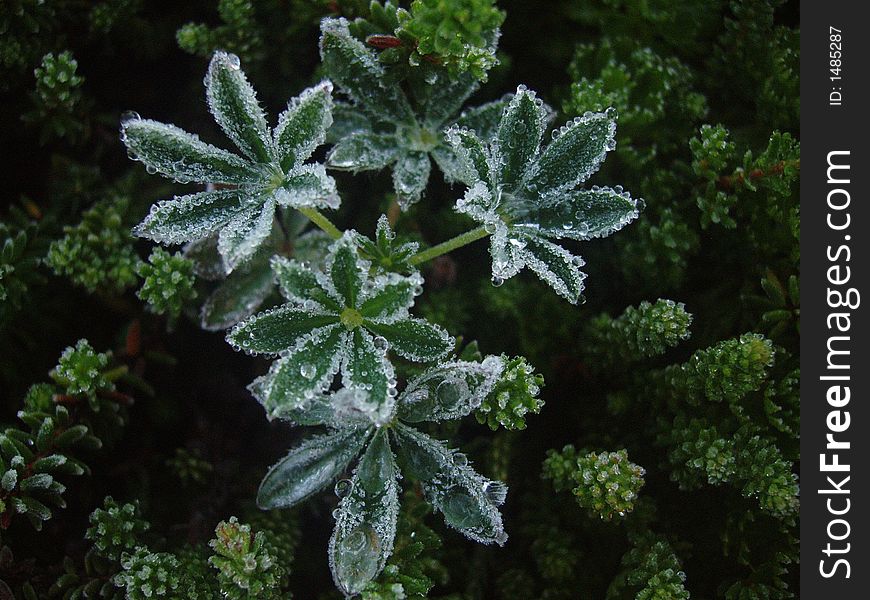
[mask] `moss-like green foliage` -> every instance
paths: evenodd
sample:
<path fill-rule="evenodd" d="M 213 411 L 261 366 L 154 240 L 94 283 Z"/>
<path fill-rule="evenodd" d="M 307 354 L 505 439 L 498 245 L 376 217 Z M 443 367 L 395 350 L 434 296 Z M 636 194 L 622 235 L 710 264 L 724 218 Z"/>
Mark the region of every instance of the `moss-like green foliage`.
<path fill-rule="evenodd" d="M 594 368 L 612 367 L 629 362 L 635 362 L 660 355 L 689 337 L 689 328 L 693 316 L 685 311 L 685 304 L 659 298 L 654 304 L 644 301 L 636 307 L 628 307 L 617 319 L 603 313 L 590 322 L 588 329 L 592 350 L 598 359 Z"/>
<path fill-rule="evenodd" d="M 214 466 L 202 457 L 200 452 L 196 450 L 191 451 L 184 448 L 177 448 L 173 457 L 166 461 L 167 466 L 185 486 L 202 485 L 206 483 L 214 470 Z"/>
<path fill-rule="evenodd" d="M 573 445 L 566 445 L 561 452 L 550 450 L 543 466 L 543 478 L 552 480 L 555 491 L 563 491 L 573 487 L 572 491 L 579 505 L 605 520 L 610 520 L 617 514 L 621 517 L 634 509 L 634 502 L 644 482 L 645 469 L 629 461 L 627 451 L 623 449 L 616 452 L 586 453 L 578 452 Z"/>
<path fill-rule="evenodd" d="M 111 496 L 107 496 L 104 501 L 104 506 L 93 511 L 89 518 L 91 524 L 85 534 L 85 538 L 92 541 L 97 552 L 102 556 L 111 560 L 120 560 L 122 554 L 131 548 L 136 547 L 141 540 L 143 535 L 151 525 L 140 517 L 138 504 L 132 503 L 118 504 Z"/>
<path fill-rule="evenodd" d="M 167 314 L 171 317 L 178 316 L 186 303 L 196 297 L 196 292 L 194 288 L 195 278 L 193 270 L 193 262 L 179 253 L 172 254 L 156 246 L 150 255 L 147 263 L 143 262 L 138 264 L 137 273 L 144 281 L 137 294 L 140 298 L 145 301 L 154 312 L 160 314 Z"/>
<path fill-rule="evenodd" d="M 0 331 L 21 307 L 31 286 L 41 283 L 45 279 L 37 269 L 41 261 L 37 245 L 38 226 L 32 222 L 20 227 L 0 222 L 0 293 Z"/>
<path fill-rule="evenodd" d="M 58 364 L 51 373 L 52 379 L 66 390 L 66 394 L 86 396 L 94 410 L 98 411 L 100 405 L 96 394 L 101 390 L 114 390 L 114 384 L 103 374 L 110 362 L 110 355 L 106 353 L 97 353 L 86 339 L 81 339 L 73 346 L 67 347 L 60 357 Z"/>
<path fill-rule="evenodd" d="M 123 570 L 113 578 L 116 586 L 125 588 L 126 597 L 130 600 L 143 600 L 158 597 L 170 597 L 183 595 L 184 590 L 179 561 L 172 553 L 154 553 L 143 547 L 139 547 L 131 554 L 125 554 L 121 560 Z"/>
<path fill-rule="evenodd" d="M 239 523 L 237 517 L 232 517 L 227 521 L 220 522 L 215 529 L 215 537 L 208 543 L 215 552 L 208 562 L 218 570 L 218 580 L 223 597 L 235 600 L 278 597 L 277 591 L 282 575 L 282 568 L 266 548 L 265 535 L 261 532 L 253 533 L 249 525 Z"/>
<path fill-rule="evenodd" d="M 516 357 L 509 359 L 504 356 L 505 367 L 494 388 L 483 400 L 475 415 L 479 423 L 485 423 L 493 430 L 503 427 L 508 430 L 520 430 L 526 427 L 525 417 L 529 413 L 538 414 L 545 403 L 538 397 L 545 380 L 524 357 Z"/>
<path fill-rule="evenodd" d="M 64 237 L 52 243 L 46 258 L 47 263 L 57 275 L 68 277 L 72 282 L 91 292 L 100 291 L 118 293 L 136 283 L 136 268 L 139 260 L 132 246 L 132 237 L 129 227 L 124 221 L 128 202 L 124 199 L 100 201 L 82 214 L 82 220 L 77 226 L 64 226 Z"/>
<path fill-rule="evenodd" d="M 49 53 L 43 57 L 41 65 L 35 69 L 36 89 L 31 95 L 34 108 L 23 116 L 24 120 L 40 128 L 40 139 L 44 142 L 52 137 L 74 140 L 80 138 L 87 123 L 83 118 L 81 105 L 82 99 L 81 87 L 85 79 L 77 73 L 78 64 L 69 50 L 56 55 Z"/>
<path fill-rule="evenodd" d="M 262 58 L 264 40 L 261 35 L 255 19 L 255 9 L 254 2 L 247 0 L 218 0 L 217 5 L 218 12 L 223 23 L 214 27 L 201 23 L 189 23 L 181 27 L 176 34 L 178 45 L 187 52 L 203 57 L 209 57 L 217 50 L 225 50 L 233 52 L 247 61 L 254 61 Z"/>
<path fill-rule="evenodd" d="M 652 535 L 635 536 L 634 547 L 624 555 L 622 561 L 623 571 L 614 581 L 607 593 L 608 600 L 614 600 L 632 598 L 636 600 L 687 600 L 691 597 L 685 586 L 686 575 L 681 569 L 681 564 L 669 543 L 665 540 Z"/>

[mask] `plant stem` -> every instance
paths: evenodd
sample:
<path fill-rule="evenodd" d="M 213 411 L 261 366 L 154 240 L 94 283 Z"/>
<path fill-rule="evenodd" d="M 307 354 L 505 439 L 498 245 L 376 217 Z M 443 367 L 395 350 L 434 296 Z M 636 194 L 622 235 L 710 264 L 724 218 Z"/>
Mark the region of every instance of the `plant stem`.
<path fill-rule="evenodd" d="M 413 256 L 409 261 L 411 265 L 418 265 L 459 248 L 489 235 L 484 226 L 480 226 L 429 248 Z"/>
<path fill-rule="evenodd" d="M 334 239 L 342 238 L 343 232 L 339 229 L 324 215 L 314 208 L 304 207 L 297 210 L 309 219 L 309 220 Z"/>

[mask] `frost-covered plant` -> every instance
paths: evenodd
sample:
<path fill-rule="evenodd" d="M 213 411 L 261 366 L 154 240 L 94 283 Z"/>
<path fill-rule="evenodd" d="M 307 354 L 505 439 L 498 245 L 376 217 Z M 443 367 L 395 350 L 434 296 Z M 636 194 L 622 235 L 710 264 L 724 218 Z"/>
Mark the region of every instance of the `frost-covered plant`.
<path fill-rule="evenodd" d="M 319 163 L 304 163 L 324 139 L 332 120 L 332 84 L 325 82 L 304 91 L 299 97 L 292 99 L 279 118 L 275 130 L 271 131 L 251 85 L 241 70 L 238 57 L 218 51 L 212 59 L 205 81 L 208 105 L 216 121 L 241 152 L 240 156 L 201 141 L 198 137 L 175 127 L 130 114 L 121 121 L 122 139 L 133 157 L 145 164 L 149 172 L 156 172 L 182 183 L 208 183 L 224 187 L 174 198 L 154 205 L 150 214 L 134 231 L 139 236 L 170 244 L 194 241 L 218 232 L 218 249 L 227 273 L 249 260 L 273 230 L 277 208 L 315 209 L 319 207 L 337 208 L 340 201 L 333 180 Z"/>
<path fill-rule="evenodd" d="M 143 285 L 137 293 L 140 299 L 144 300 L 155 313 L 162 314 L 166 313 L 173 317 L 177 316 L 181 311 L 185 303 L 196 296 L 196 292 L 194 288 L 195 278 L 193 271 L 193 263 L 188 259 L 177 253 L 173 255 L 161 248 L 157 247 L 152 251 L 147 263 L 141 262 L 137 270 L 138 275 L 143 278 Z"/>
<path fill-rule="evenodd" d="M 527 266 L 560 295 L 575 304 L 581 300 L 585 276 L 579 269 L 585 262 L 552 240 L 586 240 L 607 236 L 623 227 L 638 216 L 638 203 L 619 187 L 574 190 L 598 169 L 608 151 L 615 148 L 616 112 L 612 108 L 602 113 L 586 113 L 553 132 L 553 139 L 544 149 L 540 147 L 547 123 L 548 111 L 535 93 L 520 85 L 501 117 L 495 137 L 489 142 L 474 131 L 460 126 L 451 126 L 446 135 L 460 161 L 459 179 L 469 187 L 465 196 L 456 202 L 456 209 L 481 223 L 483 230 L 491 235 L 492 281 L 497 286 Z"/>
<path fill-rule="evenodd" d="M 431 166 L 430 158 L 436 162 L 448 181 L 460 179 L 457 170 L 457 159 L 442 133 L 445 128 L 455 125 L 475 129 L 485 140 L 491 136 L 500 114 L 507 102 L 506 98 L 458 114 L 465 101 L 477 89 L 478 83 L 472 75 L 465 74 L 452 78 L 436 71 L 431 81 L 410 80 L 411 98 L 398 85 L 382 85 L 386 72 L 375 53 L 352 35 L 344 19 L 325 19 L 320 42 L 322 61 L 327 74 L 352 103 L 337 103 L 335 113 L 336 122 L 329 136 L 335 143 L 328 156 L 327 164 L 330 168 L 350 171 L 379 170 L 391 165 L 394 188 L 401 206 L 405 209 L 420 199 L 429 179 Z"/>
<path fill-rule="evenodd" d="M 110 495 L 104 499 L 104 506 L 93 511 L 89 518 L 91 525 L 85 533 L 85 538 L 92 541 L 94 546 L 101 555 L 112 560 L 119 560 L 122 553 L 128 549 L 136 546 L 143 533 L 149 529 L 150 525 L 140 517 L 138 504 L 130 503 L 118 505 Z"/>
<path fill-rule="evenodd" d="M 215 529 L 215 537 L 208 543 L 215 553 L 209 560 L 210 564 L 218 570 L 218 579 L 223 597 L 236 600 L 279 597 L 276 591 L 282 575 L 282 567 L 278 565 L 266 546 L 266 538 L 263 532 L 252 533 L 250 525 L 239 523 L 237 517 L 232 517 L 227 521 L 220 522 Z"/>

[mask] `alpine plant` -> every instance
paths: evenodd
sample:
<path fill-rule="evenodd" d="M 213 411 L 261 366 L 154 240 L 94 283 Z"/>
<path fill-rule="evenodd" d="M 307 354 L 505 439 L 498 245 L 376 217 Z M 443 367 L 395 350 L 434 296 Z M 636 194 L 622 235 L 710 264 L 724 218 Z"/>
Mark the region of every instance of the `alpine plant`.
<path fill-rule="evenodd" d="M 256 502 L 263 510 L 296 506 L 332 483 L 339 499 L 328 553 L 334 582 L 347 597 L 359 594 L 383 570 L 392 552 L 399 509 L 399 479 L 419 482 L 427 499 L 449 526 L 479 543 L 504 545 L 507 537 L 498 507 L 506 500 L 507 486 L 476 473 L 465 455 L 419 430 L 417 424 L 459 419 L 476 412 L 479 421 L 514 429 L 525 427 L 524 414 L 538 411 L 543 402 L 534 399 L 544 380 L 523 371 L 520 390 L 517 369 L 526 359 L 457 354 L 457 340 L 443 328 L 410 314 L 424 281 L 417 267 L 427 260 L 489 235 L 494 285 L 528 267 L 569 301 L 579 302 L 583 288 L 582 260 L 558 243 L 607 236 L 637 217 L 639 204 L 619 188 L 580 188 L 615 146 L 616 112 L 588 113 L 555 131 L 551 143 L 541 146 L 553 112 L 525 86 L 495 102 L 459 112 L 479 84 L 475 75 L 426 69 L 433 76 L 408 79 L 407 93 L 388 76 L 377 55 L 352 34 L 343 18 L 322 21 L 320 47 L 324 70 L 346 98 L 333 105 L 331 81 L 324 81 L 291 100 L 272 131 L 236 56 L 216 51 L 205 79 L 209 111 L 240 152 L 227 152 L 175 127 L 129 114 L 122 121 L 122 138 L 133 158 L 178 183 L 197 183 L 206 189 L 157 203 L 134 233 L 164 244 L 186 243 L 185 255 L 200 278 L 225 280 L 206 301 L 201 320 L 206 329 L 230 328 L 225 338 L 236 350 L 275 358 L 268 371 L 248 386 L 269 417 L 327 430 L 306 439 L 269 470 L 261 484 Z M 336 228 L 318 209 L 339 207 L 340 197 L 323 164 L 306 162 L 319 144 L 335 142 L 327 156 L 327 167 L 352 171 L 378 170 L 391 165 L 398 202 L 404 208 L 423 197 L 433 159 L 449 182 L 462 182 L 468 189 L 455 208 L 481 225 L 443 244 L 420 251 L 418 243 L 398 239 L 386 215 L 379 218 L 373 238 Z M 285 302 L 254 315 L 276 285 Z M 307 218 L 323 232 L 304 231 Z"/>

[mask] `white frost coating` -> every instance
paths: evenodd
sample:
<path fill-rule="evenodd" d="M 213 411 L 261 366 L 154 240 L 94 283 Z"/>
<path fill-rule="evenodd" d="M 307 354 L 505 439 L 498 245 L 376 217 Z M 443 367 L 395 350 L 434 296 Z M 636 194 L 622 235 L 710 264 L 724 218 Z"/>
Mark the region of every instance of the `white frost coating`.
<path fill-rule="evenodd" d="M 477 137 L 473 131 L 466 128 L 453 125 L 444 132 L 445 139 L 462 167 L 456 174 L 460 181 L 471 187 L 478 180 L 490 186 L 493 181 L 493 167 L 485 145 Z"/>
<path fill-rule="evenodd" d="M 446 523 L 471 539 L 481 543 L 502 545 L 508 540 L 498 507 L 506 496 L 506 486 L 500 482 L 490 480 L 477 473 L 469 464 L 466 457 L 447 449 L 444 444 L 402 423 L 398 423 L 395 430 L 398 441 L 397 451 L 414 475 L 422 480 L 427 500 L 444 515 Z M 494 484 L 499 486 L 499 493 L 492 493 Z"/>
<path fill-rule="evenodd" d="M 378 431 L 374 436 L 354 472 L 335 513 L 336 524 L 329 542 L 330 567 L 336 584 L 347 596 L 354 596 L 382 571 L 392 553 L 399 509 L 398 486 L 397 480 L 399 476 L 394 457 L 385 431 Z"/>
<path fill-rule="evenodd" d="M 364 391 L 368 396 L 365 400 L 365 417 L 378 426 L 385 424 L 391 420 L 395 411 L 395 394 L 390 394 L 390 389 L 395 387 L 395 371 L 386 354 L 386 350 L 377 346 L 373 337 L 369 332 L 362 329 L 356 329 L 348 337 L 349 341 L 341 365 L 342 383 L 344 387 Z"/>
<path fill-rule="evenodd" d="M 274 141 L 279 162 L 283 162 L 290 155 L 293 159 L 292 167 L 296 167 L 309 157 L 316 148 L 325 142 L 327 131 L 333 122 L 332 82 L 323 81 L 315 86 L 306 89 L 298 96 L 291 99 L 286 109 L 280 114 L 274 133 Z"/>
<path fill-rule="evenodd" d="M 373 319 L 365 321 L 369 330 L 384 337 L 388 343 L 391 350 L 403 357 L 414 362 L 424 363 L 436 360 L 446 355 L 454 346 L 455 340 L 446 330 L 437 325 L 421 319 L 409 318 L 400 321 L 388 322 Z"/>
<path fill-rule="evenodd" d="M 212 58 L 204 81 L 209 109 L 216 121 L 224 132 L 249 159 L 256 162 L 265 162 L 274 156 L 271 137 L 264 112 L 257 99 L 255 91 L 240 68 L 237 56 L 220 51 L 216 51 Z"/>
<path fill-rule="evenodd" d="M 390 135 L 377 134 L 369 132 L 354 132 L 337 142 L 328 152 L 326 161 L 328 166 L 333 169 L 354 171 L 354 173 L 365 170 L 380 170 L 395 160 L 399 150 L 397 137 Z"/>
<path fill-rule="evenodd" d="M 218 250 L 223 259 L 225 270 L 229 274 L 241 263 L 249 259 L 265 240 L 271 231 L 275 214 L 276 203 L 274 195 L 270 195 L 261 206 L 249 209 L 235 217 L 220 231 L 218 242 Z"/>
<path fill-rule="evenodd" d="M 505 110 L 499 126 L 496 141 L 500 150 L 499 154 L 504 159 L 500 161 L 499 178 L 500 182 L 514 182 L 522 178 L 528 166 L 536 160 L 540 143 L 545 129 L 547 112 L 542 101 L 534 93 L 521 84 Z"/>
<path fill-rule="evenodd" d="M 149 213 L 142 222 L 133 229 L 134 235 L 165 244 L 177 244 L 200 239 L 216 231 L 246 208 L 246 204 L 242 199 L 245 195 L 257 193 L 252 190 L 241 189 L 237 190 L 207 191 L 183 196 L 177 196 L 170 200 L 161 201 L 152 205 Z"/>
<path fill-rule="evenodd" d="M 309 207 L 338 209 L 340 200 L 334 179 L 326 173 L 324 165 L 318 163 L 296 166 L 288 173 L 282 186 L 276 189 L 275 195 L 280 206 L 296 208 Z"/>
<path fill-rule="evenodd" d="M 480 406 L 483 400 L 493 389 L 504 369 L 504 360 L 498 356 L 488 356 L 481 362 L 456 361 L 439 364 L 411 380 L 399 397 L 399 418 L 411 422 L 448 420 L 464 417 Z"/>
<path fill-rule="evenodd" d="M 527 243 L 526 249 L 523 251 L 525 264 L 531 269 L 558 294 L 572 303 L 576 303 L 580 300 L 586 275 L 579 270 L 582 261 L 560 246 L 542 239 L 530 239 Z"/>
<path fill-rule="evenodd" d="M 375 320 L 380 323 L 392 323 L 409 318 L 409 309 L 413 306 L 417 290 L 423 285 L 423 278 L 417 271 L 408 276 L 404 276 L 394 273 L 389 273 L 378 275 L 371 280 L 371 286 L 367 292 L 367 298 L 365 302 L 360 303 L 360 309 L 364 317 Z"/>

